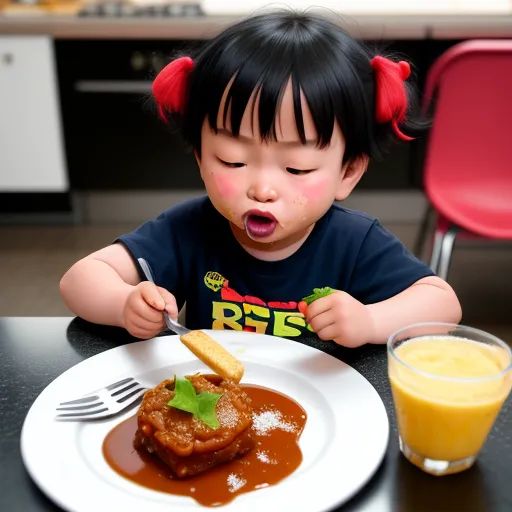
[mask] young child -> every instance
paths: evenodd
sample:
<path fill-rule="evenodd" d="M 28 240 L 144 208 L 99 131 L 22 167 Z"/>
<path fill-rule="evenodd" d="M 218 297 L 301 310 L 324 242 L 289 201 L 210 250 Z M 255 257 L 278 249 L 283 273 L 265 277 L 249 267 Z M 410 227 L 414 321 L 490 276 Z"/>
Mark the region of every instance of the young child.
<path fill-rule="evenodd" d="M 60 280 L 63 299 L 74 313 L 91 322 L 124 327 L 134 336 L 145 339 L 156 335 L 164 328 L 163 309 L 175 318 L 186 301 L 186 323 L 189 328 L 246 330 L 292 338 L 312 330 L 321 338 L 352 348 L 367 343 L 383 343 L 395 329 L 417 321 L 460 321 L 460 305 L 452 288 L 415 257 L 375 219 L 337 204 L 347 198 L 365 172 L 369 159 L 381 154 L 389 138 L 408 140 L 402 131 L 407 126 L 409 64 L 374 55 L 331 22 L 311 13 L 274 12 L 245 19 L 208 42 L 196 55 L 176 58 L 154 80 L 153 95 L 164 120 L 180 122 L 183 137 L 193 148 L 208 195 L 178 204 L 113 243 L 77 262 Z M 299 309 L 300 299 L 325 286 L 337 290 Z M 136 260 L 141 256 L 150 263 L 157 286 L 145 281 Z"/>

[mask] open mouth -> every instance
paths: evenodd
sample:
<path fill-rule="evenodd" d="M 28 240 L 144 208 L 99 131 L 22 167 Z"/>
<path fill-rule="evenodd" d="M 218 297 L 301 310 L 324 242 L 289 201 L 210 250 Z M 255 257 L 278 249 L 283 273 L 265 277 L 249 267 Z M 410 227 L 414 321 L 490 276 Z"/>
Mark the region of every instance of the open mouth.
<path fill-rule="evenodd" d="M 274 231 L 277 226 L 277 221 L 273 215 L 269 212 L 265 212 L 257 210 L 251 210 L 245 214 L 244 219 L 245 229 L 250 238 L 264 238 L 270 236 Z"/>

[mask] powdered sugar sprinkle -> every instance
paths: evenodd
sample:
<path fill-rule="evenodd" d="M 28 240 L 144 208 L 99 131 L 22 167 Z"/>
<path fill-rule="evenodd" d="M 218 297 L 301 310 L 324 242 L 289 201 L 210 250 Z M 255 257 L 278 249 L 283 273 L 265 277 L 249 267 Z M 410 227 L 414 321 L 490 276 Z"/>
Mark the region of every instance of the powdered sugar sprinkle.
<path fill-rule="evenodd" d="M 246 480 L 233 473 L 230 473 L 227 479 L 227 482 L 229 487 L 229 491 L 233 493 L 237 491 L 243 487 L 247 482 Z"/>
<path fill-rule="evenodd" d="M 271 431 L 276 429 L 280 429 L 287 432 L 294 432 L 297 427 L 293 424 L 283 420 L 281 411 L 275 410 L 266 410 L 257 414 L 253 412 L 253 428 L 257 435 L 261 436 L 266 435 Z"/>
<path fill-rule="evenodd" d="M 268 454 L 265 451 L 259 450 L 256 454 L 257 457 L 260 462 L 267 464 L 277 464 L 277 461 L 269 458 Z"/>
<path fill-rule="evenodd" d="M 225 428 L 234 428 L 237 426 L 239 419 L 239 415 L 237 411 L 230 402 L 229 404 L 219 409 L 217 413 L 217 417 L 221 425 Z"/>

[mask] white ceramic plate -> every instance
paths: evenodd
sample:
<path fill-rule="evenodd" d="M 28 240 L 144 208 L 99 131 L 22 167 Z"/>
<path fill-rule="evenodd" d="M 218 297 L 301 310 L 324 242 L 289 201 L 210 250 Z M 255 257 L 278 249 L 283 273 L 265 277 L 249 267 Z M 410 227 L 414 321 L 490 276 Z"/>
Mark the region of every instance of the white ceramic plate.
<path fill-rule="evenodd" d="M 245 374 L 242 382 L 262 385 L 279 391 L 298 401 L 307 413 L 307 422 L 299 443 L 303 454 L 303 462 L 293 474 L 277 485 L 240 495 L 219 510 L 238 511 L 286 510 L 291 508 L 296 512 L 313 512 L 330 510 L 353 496 L 370 478 L 382 461 L 388 443 L 389 427 L 386 411 L 378 394 L 365 378 L 346 364 L 320 351 L 293 341 L 271 336 L 231 331 L 206 331 L 245 364 Z M 133 409 L 120 416 L 93 423 L 58 422 L 54 418 L 56 405 L 131 375 L 150 387 L 171 376 L 209 370 L 174 336 L 167 336 L 118 347 L 89 358 L 66 371 L 45 388 L 29 410 L 22 429 L 21 442 L 22 457 L 30 475 L 45 494 L 65 510 L 76 512 L 90 512 L 96 510 L 119 510 L 125 512 L 143 512 L 214 510 L 201 507 L 193 499 L 154 491 L 130 482 L 113 471 L 103 458 L 101 448 L 105 435 L 117 424 L 134 413 Z"/>

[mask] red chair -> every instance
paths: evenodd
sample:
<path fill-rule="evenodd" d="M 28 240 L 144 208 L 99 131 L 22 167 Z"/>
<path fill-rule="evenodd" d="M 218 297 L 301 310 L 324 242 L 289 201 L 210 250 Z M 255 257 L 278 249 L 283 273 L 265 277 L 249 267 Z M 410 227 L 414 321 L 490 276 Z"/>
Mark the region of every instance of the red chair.
<path fill-rule="evenodd" d="M 512 40 L 472 40 L 455 45 L 438 58 L 428 73 L 423 107 L 425 111 L 433 104 L 432 125 L 427 146 L 423 178 L 425 192 L 429 202 L 429 208 L 420 231 L 417 247 L 420 253 L 427 235 L 429 215 L 436 212 L 436 223 L 430 265 L 439 276 L 446 280 L 455 240 L 460 237 L 501 240 L 512 240 Z"/>

